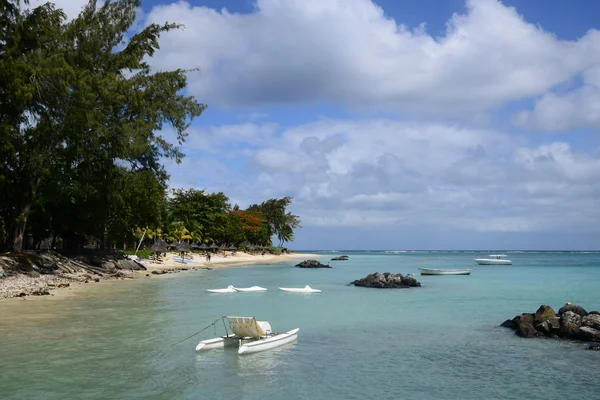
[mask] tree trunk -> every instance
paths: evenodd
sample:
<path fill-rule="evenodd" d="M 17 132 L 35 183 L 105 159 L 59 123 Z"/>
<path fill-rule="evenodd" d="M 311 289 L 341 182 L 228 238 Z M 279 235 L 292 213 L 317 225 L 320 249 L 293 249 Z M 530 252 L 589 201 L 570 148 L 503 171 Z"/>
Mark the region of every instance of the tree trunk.
<path fill-rule="evenodd" d="M 21 252 L 23 249 L 24 234 L 26 229 L 28 214 L 33 202 L 31 199 L 26 200 L 16 221 L 16 225 L 13 236 L 13 251 L 17 252 Z"/>

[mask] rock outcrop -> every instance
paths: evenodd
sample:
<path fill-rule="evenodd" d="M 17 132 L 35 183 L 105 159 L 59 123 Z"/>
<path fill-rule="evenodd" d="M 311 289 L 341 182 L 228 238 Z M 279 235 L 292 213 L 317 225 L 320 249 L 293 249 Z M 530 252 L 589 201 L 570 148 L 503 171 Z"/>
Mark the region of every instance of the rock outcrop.
<path fill-rule="evenodd" d="M 581 341 L 595 342 L 600 343 L 600 313 L 595 311 L 588 313 L 583 307 L 569 304 L 567 304 L 559 309 L 558 315 L 549 305 L 543 305 L 537 310 L 535 314 L 525 313 L 503 322 L 500 326 L 511 328 L 520 336 L 525 338 L 536 337 L 550 337 Z M 591 345 L 589 349 L 597 350 L 600 345 Z"/>
<path fill-rule="evenodd" d="M 331 266 L 327 265 L 325 265 L 316 260 L 305 260 L 296 265 L 296 267 L 303 268 L 332 268 Z"/>
<path fill-rule="evenodd" d="M 387 272 L 382 274 L 376 272 L 368 275 L 364 278 L 351 282 L 351 284 L 361 287 L 380 288 L 386 289 L 389 288 L 399 288 L 420 287 L 421 283 L 414 278 L 400 274 L 395 274 Z"/>
<path fill-rule="evenodd" d="M 349 256 L 345 255 L 340 256 L 336 257 L 335 257 L 330 260 L 334 261 L 344 261 L 349 259 Z"/>

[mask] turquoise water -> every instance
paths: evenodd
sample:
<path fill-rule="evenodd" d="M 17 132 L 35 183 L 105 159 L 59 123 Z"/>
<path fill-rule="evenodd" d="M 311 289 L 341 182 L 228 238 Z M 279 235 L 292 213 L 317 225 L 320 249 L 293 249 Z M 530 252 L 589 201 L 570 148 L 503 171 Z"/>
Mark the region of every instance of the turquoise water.
<path fill-rule="evenodd" d="M 291 263 L 181 273 L 165 277 L 95 285 L 68 298 L 34 299 L 0 303 L 0 399 L 266 399 L 533 399 L 598 398 L 600 353 L 584 350 L 582 344 L 545 340 L 524 340 L 497 325 L 519 313 L 534 311 L 543 303 L 558 308 L 567 301 L 600 311 L 600 254 L 530 253 L 508 253 L 513 266 L 475 266 L 471 260 L 483 253 L 403 253 L 395 255 L 348 252 L 350 261 L 332 262 L 334 269 L 312 270 L 293 268 Z M 195 354 L 194 348 L 199 340 L 216 336 L 213 328 L 177 345 L 171 346 L 226 314 L 248 316 L 270 321 L 276 331 L 301 328 L 298 342 L 267 352 L 239 357 L 234 349 Z M 375 290 L 346 285 L 372 272 L 418 273 L 417 267 L 440 268 L 473 268 L 472 276 L 418 276 L 424 287 L 401 290 Z M 261 285 L 270 289 L 265 293 L 208 294 L 205 289 L 229 286 Z M 278 286 L 303 286 L 307 284 L 324 292 L 317 295 L 301 295 L 277 291 Z M 321 254 L 322 261 L 328 261 L 334 254 Z"/>

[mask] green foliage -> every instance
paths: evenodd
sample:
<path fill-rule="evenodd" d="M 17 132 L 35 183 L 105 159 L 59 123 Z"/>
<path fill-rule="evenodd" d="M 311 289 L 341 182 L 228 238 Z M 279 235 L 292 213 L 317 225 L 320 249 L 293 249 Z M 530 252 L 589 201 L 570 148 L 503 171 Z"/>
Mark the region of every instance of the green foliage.
<path fill-rule="evenodd" d="M 13 249 L 20 250 L 28 219 L 35 207 L 49 229 L 55 232 L 63 228 L 105 237 L 126 236 L 140 219 L 147 223 L 157 223 L 160 204 L 155 191 L 164 192 L 166 175 L 160 159 L 172 158 L 179 162 L 183 156 L 176 145 L 185 141 L 190 121 L 201 114 L 206 107 L 182 92 L 186 86 L 186 70 L 152 72 L 146 61 L 158 48 L 158 39 L 161 33 L 180 27 L 176 24 L 150 25 L 125 40 L 125 35 L 132 27 L 140 0 L 105 1 L 98 9 L 96 1 L 91 0 L 73 21 L 66 23 L 64 13 L 50 2 L 28 11 L 21 11 L 16 1 L 0 0 L 0 160 L 0 192 L 8 194 L 0 204 L 0 214 L 11 239 Z M 76 216 L 59 215 L 59 227 L 48 214 L 49 209 L 63 208 L 76 204 Z M 136 184 L 146 185 L 152 193 L 150 204 L 141 204 Z M 164 127 L 174 130 L 177 143 L 170 143 L 159 133 Z"/>
<path fill-rule="evenodd" d="M 282 249 L 281 247 L 271 246 L 269 248 L 269 252 L 272 254 L 276 255 L 280 255 L 282 253 Z"/>
<path fill-rule="evenodd" d="M 142 239 L 147 245 L 160 238 L 170 241 L 195 241 L 199 243 L 271 245 L 274 234 L 281 243 L 293 240 L 293 230 L 300 226 L 298 217 L 286 211 L 292 198 L 272 199 L 244 210 L 232 205 L 224 193 L 207 193 L 203 190 L 175 190 L 167 197 L 168 176 L 162 163 L 166 158 L 181 162 L 183 155 L 178 147 L 187 139 L 189 123 L 207 107 L 185 93 L 187 70 L 152 71 L 147 61 L 158 49 L 158 39 L 163 32 L 181 28 L 179 24 L 150 25 L 136 32 L 133 26 L 140 0 L 106 0 L 98 7 L 97 1 L 90 0 L 76 19 L 67 22 L 64 13 L 51 2 L 23 11 L 18 0 L 0 0 L 0 249 L 22 250 L 24 239 L 32 238 L 29 248 L 49 236 L 53 242 L 75 247 L 85 243 L 109 247 L 130 248 Z M 170 142 L 160 134 L 170 129 L 176 137 Z"/>

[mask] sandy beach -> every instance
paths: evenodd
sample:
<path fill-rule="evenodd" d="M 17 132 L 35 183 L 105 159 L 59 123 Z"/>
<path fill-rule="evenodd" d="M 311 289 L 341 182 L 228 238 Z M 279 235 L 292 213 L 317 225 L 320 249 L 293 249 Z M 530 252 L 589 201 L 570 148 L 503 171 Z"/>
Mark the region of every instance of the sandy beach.
<path fill-rule="evenodd" d="M 269 254 L 257 255 L 239 252 L 235 254 L 229 253 L 212 254 L 210 261 L 200 254 L 188 253 L 185 257 L 186 262 L 181 262 L 179 253 L 168 253 L 159 263 L 141 260 L 146 270 L 120 270 L 116 276 L 101 276 L 82 273 L 50 275 L 46 274 L 37 277 L 21 274 L 0 278 L 0 299 L 23 298 L 33 296 L 45 297 L 49 295 L 56 295 L 61 296 L 69 294 L 95 283 L 108 282 L 116 282 L 127 279 L 159 277 L 182 271 L 200 269 L 211 270 L 229 267 L 239 267 L 257 264 L 277 264 L 282 262 L 317 258 L 319 255 L 304 253 L 290 253 L 278 255 Z"/>

